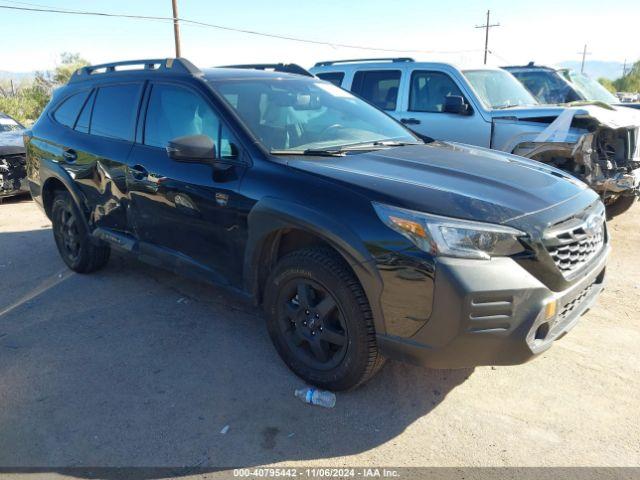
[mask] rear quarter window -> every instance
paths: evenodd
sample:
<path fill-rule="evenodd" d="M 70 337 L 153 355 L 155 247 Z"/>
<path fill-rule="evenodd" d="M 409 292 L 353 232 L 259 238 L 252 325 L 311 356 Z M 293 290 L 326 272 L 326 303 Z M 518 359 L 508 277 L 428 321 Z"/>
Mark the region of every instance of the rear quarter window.
<path fill-rule="evenodd" d="M 123 85 L 105 86 L 98 89 L 93 107 L 90 129 L 90 134 L 109 138 L 132 141 L 133 139 L 141 88 L 141 84 L 121 84 Z"/>
<path fill-rule="evenodd" d="M 72 95 L 63 101 L 59 107 L 54 112 L 53 116 L 56 121 L 57 122 L 72 129 L 80 111 L 89 95 L 90 91 L 84 91 Z"/>
<path fill-rule="evenodd" d="M 396 106 L 401 74 L 400 70 L 380 70 L 378 71 L 359 71 L 355 73 L 352 86 L 351 91 L 357 94 L 383 110 L 395 110 Z"/>

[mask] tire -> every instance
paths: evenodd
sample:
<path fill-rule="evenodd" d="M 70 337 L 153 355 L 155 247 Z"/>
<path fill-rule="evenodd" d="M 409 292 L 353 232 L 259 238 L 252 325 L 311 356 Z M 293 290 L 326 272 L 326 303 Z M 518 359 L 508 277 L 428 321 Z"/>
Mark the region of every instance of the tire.
<path fill-rule="evenodd" d="M 330 390 L 345 390 L 355 388 L 370 379 L 380 368 L 385 361 L 378 350 L 372 313 L 366 296 L 360 283 L 339 255 L 326 248 L 310 248 L 292 252 L 281 259 L 270 274 L 265 287 L 264 305 L 267 316 L 267 325 L 270 336 L 278 353 L 291 370 L 308 383 Z"/>
<path fill-rule="evenodd" d="M 80 212 L 70 194 L 65 191 L 56 193 L 52 204 L 51 215 L 54 238 L 60 255 L 67 266 L 78 273 L 90 273 L 101 268 L 108 262 L 111 247 L 98 245 L 93 243 Z"/>
<path fill-rule="evenodd" d="M 625 196 L 620 196 L 610 204 L 606 205 L 606 209 L 607 219 L 610 219 L 623 213 L 630 209 L 636 201 L 636 195 L 627 195 Z"/>

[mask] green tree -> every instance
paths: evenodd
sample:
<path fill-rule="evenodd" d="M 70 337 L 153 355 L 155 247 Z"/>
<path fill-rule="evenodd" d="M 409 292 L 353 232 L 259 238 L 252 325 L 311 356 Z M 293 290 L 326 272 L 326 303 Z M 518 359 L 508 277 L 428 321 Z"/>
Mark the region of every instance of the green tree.
<path fill-rule="evenodd" d="M 613 84 L 617 91 L 622 92 L 640 92 L 640 61 L 637 61 L 632 67 L 627 73 L 627 74 L 618 79 L 613 82 Z"/>
<path fill-rule="evenodd" d="M 65 84 L 77 69 L 90 64 L 89 62 L 76 53 L 65 52 L 61 54 L 61 64 L 57 66 L 53 73 L 52 78 L 56 84 Z"/>
<path fill-rule="evenodd" d="M 598 82 L 603 86 L 610 92 L 615 94 L 616 92 L 616 88 L 612 80 L 603 77 L 598 79 Z"/>
<path fill-rule="evenodd" d="M 50 99 L 54 88 L 66 83 L 76 70 L 90 63 L 76 53 L 65 52 L 60 55 L 60 64 L 51 72 L 36 72 L 35 78 L 29 85 L 23 86 L 13 93 L 3 89 L 4 94 L 0 91 L 0 110 L 23 123 L 30 124 L 38 118 Z"/>

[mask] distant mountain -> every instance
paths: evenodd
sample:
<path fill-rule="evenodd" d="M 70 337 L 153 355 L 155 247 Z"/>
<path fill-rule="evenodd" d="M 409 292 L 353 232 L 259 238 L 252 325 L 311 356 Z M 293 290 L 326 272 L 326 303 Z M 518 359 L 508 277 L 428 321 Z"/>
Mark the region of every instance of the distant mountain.
<path fill-rule="evenodd" d="M 32 80 L 35 76 L 35 72 L 14 72 L 4 71 L 0 70 L 0 80 L 12 80 L 17 83 L 19 83 L 25 80 Z"/>
<path fill-rule="evenodd" d="M 591 77 L 597 79 L 602 77 L 614 80 L 622 76 L 624 64 L 622 62 L 608 61 L 586 60 L 585 65 L 584 72 Z M 580 72 L 581 65 L 581 61 L 565 61 L 558 63 L 559 66 L 572 69 Z M 628 62 L 627 67 L 631 66 Z"/>

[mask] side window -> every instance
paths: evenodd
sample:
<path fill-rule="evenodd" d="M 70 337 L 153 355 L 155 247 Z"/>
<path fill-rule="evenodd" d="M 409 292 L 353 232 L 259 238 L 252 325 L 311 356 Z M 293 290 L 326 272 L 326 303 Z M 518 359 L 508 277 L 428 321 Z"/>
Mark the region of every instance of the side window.
<path fill-rule="evenodd" d="M 237 157 L 238 151 L 237 147 L 226 127 L 223 127 L 219 119 L 204 98 L 190 90 L 172 85 L 155 84 L 152 89 L 146 115 L 144 135 L 144 144 L 156 147 L 165 148 L 172 139 L 183 136 L 203 134 L 209 136 L 215 143 L 217 157 L 223 159 L 233 159 Z"/>
<path fill-rule="evenodd" d="M 85 103 L 75 125 L 75 130 L 84 133 L 89 133 L 89 127 L 92 109 L 95 96 L 95 91 L 93 91 Z"/>
<path fill-rule="evenodd" d="M 89 95 L 90 91 L 84 91 L 73 95 L 66 99 L 54 112 L 54 119 L 59 123 L 68 127 L 73 128 L 79 113 Z"/>
<path fill-rule="evenodd" d="M 339 87 L 340 87 L 345 76 L 344 72 L 326 72 L 324 73 L 318 73 L 316 76 L 321 79 L 329 82 Z"/>
<path fill-rule="evenodd" d="M 412 73 L 411 81 L 409 103 L 409 110 L 420 112 L 434 112 L 438 113 L 443 112 L 446 99 L 449 96 L 464 96 L 458 87 L 448 74 L 438 72 L 416 71 Z"/>
<path fill-rule="evenodd" d="M 396 106 L 401 74 L 399 70 L 383 70 L 379 71 L 358 71 L 354 76 L 353 82 L 351 90 L 383 110 L 395 110 Z"/>
<path fill-rule="evenodd" d="M 111 138 L 131 141 L 133 138 L 134 130 L 138 109 L 141 85 L 137 84 L 121 84 L 123 85 L 100 87 L 98 90 L 93 107 L 93 113 L 91 119 L 90 134 Z"/>

